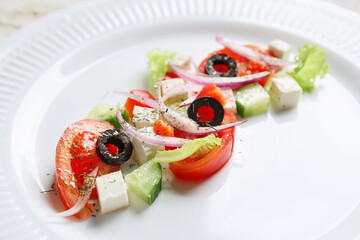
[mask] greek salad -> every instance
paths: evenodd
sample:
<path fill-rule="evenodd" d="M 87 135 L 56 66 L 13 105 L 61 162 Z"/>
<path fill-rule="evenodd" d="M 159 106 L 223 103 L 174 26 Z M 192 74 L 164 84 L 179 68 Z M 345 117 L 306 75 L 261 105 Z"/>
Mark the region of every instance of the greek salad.
<path fill-rule="evenodd" d="M 52 215 L 58 217 L 73 217 L 83 220 L 100 213 L 104 214 L 129 206 L 128 194 L 130 191 L 150 205 L 156 200 L 162 189 L 164 178 L 169 179 L 169 174 L 183 181 L 204 181 L 222 169 L 232 156 L 234 141 L 235 127 L 245 123 L 247 118 L 267 111 L 270 104 L 279 109 L 284 110 L 296 107 L 303 92 L 311 92 L 328 71 L 328 66 L 325 61 L 326 51 L 315 45 L 306 45 L 299 47 L 298 55 L 290 60 L 291 45 L 279 39 L 270 42 L 267 49 L 254 45 L 245 45 L 221 36 L 216 36 L 215 40 L 224 48 L 210 53 L 198 66 L 189 54 L 155 49 L 148 52 L 148 67 L 152 74 L 152 85 L 154 89 L 134 89 L 129 92 L 113 91 L 112 94 L 118 94 L 127 98 L 126 103 L 114 103 L 114 105 L 99 103 L 90 111 L 87 117 L 72 124 L 65 130 L 57 144 L 55 161 L 56 167 L 57 192 L 66 210 Z M 136 162 L 136 168 L 125 174 L 120 166 L 130 160 Z"/>

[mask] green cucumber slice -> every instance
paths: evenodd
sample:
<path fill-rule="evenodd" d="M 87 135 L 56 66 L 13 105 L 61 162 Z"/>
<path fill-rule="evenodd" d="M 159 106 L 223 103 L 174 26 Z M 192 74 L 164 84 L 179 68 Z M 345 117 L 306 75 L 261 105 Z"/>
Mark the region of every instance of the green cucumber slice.
<path fill-rule="evenodd" d="M 117 109 L 115 105 L 107 104 L 103 103 L 99 103 L 95 105 L 95 106 L 89 113 L 86 118 L 87 119 L 92 119 L 104 121 L 107 121 L 113 125 L 116 129 L 120 129 L 121 127 L 118 121 L 116 114 Z M 129 115 L 126 109 L 125 108 L 121 110 L 122 115 L 126 121 L 129 121 Z"/>
<path fill-rule="evenodd" d="M 256 83 L 251 83 L 253 84 L 248 84 L 240 88 L 237 93 L 236 96 L 237 113 L 242 117 L 247 117 L 261 113 L 267 111 L 267 110 L 269 106 L 270 99 L 269 95 L 260 84 Z"/>
<path fill-rule="evenodd" d="M 162 169 L 160 164 L 149 160 L 138 168 L 132 172 L 125 176 L 125 181 L 127 182 L 129 189 L 146 202 L 150 205 L 154 202 L 162 188 Z"/>

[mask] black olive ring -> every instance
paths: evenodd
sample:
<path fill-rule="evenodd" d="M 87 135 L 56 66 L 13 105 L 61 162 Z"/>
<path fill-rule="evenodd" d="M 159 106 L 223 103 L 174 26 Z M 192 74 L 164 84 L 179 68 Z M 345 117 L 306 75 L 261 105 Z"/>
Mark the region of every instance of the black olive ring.
<path fill-rule="evenodd" d="M 119 130 L 115 129 L 109 129 L 101 133 L 97 141 L 96 148 L 96 152 L 100 159 L 106 164 L 112 166 L 118 166 L 130 159 L 132 152 L 132 146 L 130 138 L 126 134 Z M 116 155 L 112 155 L 108 150 L 105 144 L 113 144 L 119 149 L 119 153 Z"/>
<path fill-rule="evenodd" d="M 193 101 L 189 107 L 187 113 L 188 113 L 188 117 L 198 123 L 200 127 L 215 126 L 217 126 L 221 124 L 223 120 L 224 116 L 224 110 L 222 106 L 219 101 L 213 98 L 209 97 L 202 97 Z M 212 108 L 214 112 L 214 116 L 212 120 L 208 122 L 203 122 L 199 120 L 197 113 L 198 109 L 204 106 L 210 107 Z"/>
<path fill-rule="evenodd" d="M 237 74 L 237 64 L 235 60 L 229 56 L 225 54 L 216 54 L 211 57 L 207 60 L 206 67 L 206 73 L 211 76 L 216 77 L 235 77 Z M 225 65 L 229 68 L 227 72 L 219 72 L 214 69 L 215 66 L 220 64 Z"/>

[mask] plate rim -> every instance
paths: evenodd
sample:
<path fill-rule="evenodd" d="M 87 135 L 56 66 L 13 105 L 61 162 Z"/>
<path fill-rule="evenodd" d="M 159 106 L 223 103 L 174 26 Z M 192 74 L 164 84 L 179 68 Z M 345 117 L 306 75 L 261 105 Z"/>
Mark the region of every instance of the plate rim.
<path fill-rule="evenodd" d="M 36 34 L 42 34 L 53 25 L 58 23 L 63 20 L 68 20 L 80 12 L 87 12 L 101 4 L 138 4 L 146 0 L 125 0 L 121 1 L 113 0 L 90 0 L 92 1 L 81 2 L 47 15 L 26 26 L 0 42 L 0 81 L 10 85 L 12 90 L 16 94 L 10 94 L 15 100 L 11 101 L 0 98 L 0 143 L 8 136 L 1 131 L 6 131 L 5 127 L 7 123 L 7 109 L 13 106 L 17 95 L 23 91 L 25 85 L 31 81 L 20 81 L 19 78 L 26 77 L 30 79 L 37 74 L 41 73 L 42 67 L 39 68 L 39 61 L 32 61 L 25 58 L 25 65 L 20 65 L 24 62 L 13 60 L 29 49 L 25 48 L 33 45 L 30 44 L 39 40 Z M 319 9 L 320 7 L 325 14 L 334 14 L 342 19 L 342 21 L 355 23 L 355 28 L 360 30 L 360 15 L 356 13 L 328 2 L 320 1 L 309 1 L 294 0 L 288 3 L 305 7 L 306 10 L 312 7 Z M 39 228 L 34 230 L 30 223 L 26 234 L 29 236 L 35 236 L 39 238 L 45 237 Z M 11 195 L 11 191 L 8 190 L 6 181 L 0 179 L 0 195 Z M 60 49 L 58 55 L 54 55 L 46 53 L 51 58 L 44 62 L 50 64 L 63 54 Z M 152 0 L 158 4 L 168 4 L 175 1 L 178 4 L 180 0 L 173 1 L 169 0 Z M 110 32 L 115 29 L 103 32 L 99 31 L 96 35 L 90 37 L 96 38 Z M 345 52 L 346 57 L 360 59 L 360 53 L 356 56 L 348 52 Z M 0 177 L 4 169 L 4 163 L 0 158 Z M 30 222 L 27 217 L 19 217 L 25 225 Z M 6 221 L 0 224 L 0 228 L 4 228 L 12 223 Z M 15 71 L 15 76 L 6 72 L 2 72 L 6 68 Z M 251 1 L 252 6 L 258 4 L 265 2 L 264 0 Z M 216 10 L 208 14 L 200 15 L 199 17 L 216 15 Z M 232 4 L 237 0 L 226 0 L 223 4 Z M 16 77 L 19 66 L 26 66 L 25 71 L 19 71 Z M 273 0 L 269 2 L 283 3 L 288 2 L 284 0 Z M 0 200 L 0 202 L 3 206 L 7 205 L 7 200 Z M 193 0 L 193 2 L 202 2 L 205 0 Z M 255 19 L 250 19 L 256 22 L 264 21 Z M 276 27 L 281 27 L 281 24 L 277 23 Z M 318 41 L 326 41 L 320 37 Z M 244 3 L 244 0 L 238 0 L 238 2 Z M 234 18 L 241 18 L 241 16 L 234 16 Z M 36 66 L 32 69 L 29 69 L 32 65 Z M 284 29 L 289 28 L 283 25 Z M 73 47 L 80 46 L 75 44 Z M 139 22 L 135 22 L 130 24 L 135 24 Z M 0 97 L 2 93 L 0 88 Z M 360 42 L 358 47 L 360 50 Z M 68 47 L 65 51 L 69 51 Z M 192 0 L 185 0 L 189 2 Z M 58 45 L 55 49 L 59 48 Z M 170 15 L 169 17 L 175 17 Z M 5 171 L 7 170 L 5 165 Z"/>

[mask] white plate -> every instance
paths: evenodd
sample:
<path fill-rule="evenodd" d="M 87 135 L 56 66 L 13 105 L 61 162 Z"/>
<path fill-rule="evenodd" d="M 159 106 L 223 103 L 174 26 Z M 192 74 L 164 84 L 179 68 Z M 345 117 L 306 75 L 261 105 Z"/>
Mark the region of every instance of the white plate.
<path fill-rule="evenodd" d="M 104 1 L 86 2 L 44 18 L 2 42 L 0 46 L 0 186 L 0 239 L 7 239 L 116 239 L 274 239 L 278 240 L 317 239 L 354 239 L 360 234 L 360 149 L 359 145 L 360 99 L 359 63 L 360 59 L 360 19 L 358 15 L 322 2 L 285 1 L 277 0 L 251 1 L 239 0 L 213 1 L 197 0 L 157 1 L 134 0 L 130 1 Z M 46 215 L 63 208 L 54 193 L 39 193 L 49 189 L 54 181 L 54 159 L 56 142 L 67 125 L 84 117 L 107 91 L 115 89 L 127 90 L 144 87 L 144 82 L 148 77 L 146 52 L 156 47 L 192 53 L 198 62 L 211 51 L 221 47 L 213 41 L 216 33 L 244 42 L 265 45 L 274 38 L 282 38 L 297 47 L 305 42 L 318 43 L 327 50 L 331 72 L 311 94 L 304 94 L 298 108 L 281 113 L 270 109 L 269 113 L 250 118 L 248 123 L 238 130 L 235 151 L 229 163 L 211 179 L 198 184 L 179 183 L 172 189 L 164 189 L 151 207 L 131 208 L 78 223 L 72 219 L 52 219 Z"/>

